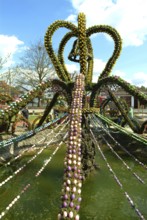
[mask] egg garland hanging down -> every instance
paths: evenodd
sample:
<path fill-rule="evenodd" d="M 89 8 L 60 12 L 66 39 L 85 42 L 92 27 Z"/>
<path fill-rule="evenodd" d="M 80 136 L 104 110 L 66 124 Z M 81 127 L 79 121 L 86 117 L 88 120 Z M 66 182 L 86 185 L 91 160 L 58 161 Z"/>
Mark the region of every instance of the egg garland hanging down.
<path fill-rule="evenodd" d="M 78 220 L 79 216 L 78 212 L 80 208 L 80 203 L 82 199 L 81 196 L 82 181 L 83 177 L 82 175 L 81 152 L 81 139 L 82 135 L 81 134 L 82 130 L 81 126 L 82 122 L 82 102 L 84 90 L 84 76 L 83 74 L 79 74 L 76 79 L 75 86 L 73 92 L 73 100 L 71 105 L 70 116 L 71 120 L 70 123 L 69 138 L 69 142 L 67 151 L 66 156 L 64 160 L 65 168 L 64 176 L 64 180 L 62 192 L 62 197 L 61 195 L 62 200 L 61 211 L 58 215 L 58 219 L 73 219 Z"/>

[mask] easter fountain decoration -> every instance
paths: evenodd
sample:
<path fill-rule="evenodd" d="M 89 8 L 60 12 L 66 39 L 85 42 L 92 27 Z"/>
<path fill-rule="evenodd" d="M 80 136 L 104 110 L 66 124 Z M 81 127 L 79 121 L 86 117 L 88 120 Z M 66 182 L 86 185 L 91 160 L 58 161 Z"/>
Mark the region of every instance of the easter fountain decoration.
<path fill-rule="evenodd" d="M 128 116 L 128 112 L 124 110 L 124 109 L 111 90 L 111 85 L 117 84 L 132 95 L 137 96 L 139 100 L 145 103 L 147 102 L 147 97 L 141 93 L 133 86 L 116 76 L 109 76 L 113 66 L 120 54 L 121 48 L 121 39 L 117 31 L 113 27 L 102 25 L 94 26 L 86 29 L 86 21 L 84 13 L 80 13 L 78 17 L 78 27 L 67 21 L 57 21 L 50 25 L 45 36 L 45 47 L 53 63 L 58 76 L 62 81 L 59 87 L 65 91 L 65 86 L 68 95 L 70 106 L 69 112 L 70 124 L 68 146 L 66 156 L 64 161 L 65 165 L 64 181 L 63 182 L 61 209 L 57 219 L 74 219 L 78 220 L 80 217 L 78 213 L 80 208 L 82 183 L 83 179 L 87 177 L 90 172 L 97 167 L 95 160 L 95 146 L 87 139 L 88 129 L 85 118 L 89 114 L 99 111 L 96 107 L 96 98 L 99 94 L 102 88 L 107 91 L 111 99 L 115 104 L 130 127 L 134 132 L 141 133 L 143 129 L 141 126 L 134 124 Z M 92 83 L 93 65 L 93 51 L 90 35 L 102 32 L 109 34 L 114 41 L 115 45 L 114 51 L 106 66 L 98 79 L 97 83 Z M 72 61 L 80 63 L 80 74 L 76 76 L 75 83 L 71 82 L 71 78 L 66 68 L 63 55 L 66 44 L 73 37 L 78 38 L 74 41 L 72 49 L 68 57 Z M 63 27 L 64 27 L 70 30 L 63 38 L 59 46 L 58 55 L 55 54 L 52 45 L 52 36 L 57 29 Z M 90 107 L 87 107 L 86 98 L 87 91 L 91 93 L 90 100 Z M 40 126 L 50 109 L 50 105 L 39 124 Z M 64 81 L 67 84 L 63 84 Z M 56 95 L 59 92 L 58 89 Z"/>
<path fill-rule="evenodd" d="M 102 89 L 108 93 L 109 97 L 101 106 L 101 113 L 104 114 L 104 108 L 108 105 L 110 100 L 114 102 L 123 119 L 135 133 L 142 133 L 147 123 L 147 120 L 141 124 L 137 124 L 128 117 L 128 108 L 124 108 L 119 99 L 115 96 L 113 87 L 116 85 L 122 88 L 131 95 L 137 97 L 138 100 L 145 104 L 147 103 L 147 96 L 139 91 L 135 87 L 119 77 L 115 76 L 109 76 L 115 63 L 120 54 L 122 46 L 121 37 L 115 29 L 106 25 L 96 25 L 86 29 L 86 21 L 85 14 L 81 13 L 78 16 L 78 26 L 66 21 L 58 20 L 49 26 L 45 36 L 45 46 L 59 79 L 50 80 L 39 85 L 31 91 L 9 105 L 7 109 L 0 111 L 0 130 L 2 131 L 8 128 L 10 122 L 13 116 L 17 114 L 25 105 L 38 96 L 38 94 L 48 88 L 52 88 L 55 93 L 51 102 L 47 106 L 42 117 L 37 125 L 37 127 L 41 126 L 47 118 L 49 113 L 56 103 L 59 96 L 64 96 L 69 107 L 68 111 L 70 120 L 70 124 L 68 141 L 68 145 L 64 162 L 65 166 L 63 185 L 61 199 L 61 208 L 57 219 L 74 219 L 78 220 L 80 218 L 79 213 L 81 198 L 82 181 L 90 174 L 92 170 L 97 169 L 97 165 L 95 161 L 95 147 L 89 138 L 89 132 L 86 118 L 88 114 L 94 113 L 98 113 L 98 110 L 96 101 Z M 114 40 L 114 50 L 104 69 L 98 78 L 96 83 L 92 83 L 94 57 L 93 52 L 92 43 L 90 38 L 92 34 L 97 34 L 102 32 L 109 35 Z M 73 81 L 66 67 L 64 60 L 64 48 L 71 38 L 76 38 L 70 53 L 68 59 L 74 62 L 79 63 L 80 69 L 79 73 Z M 65 28 L 69 30 L 61 40 L 57 55 L 55 52 L 52 45 L 52 37 L 58 28 Z M 87 93 L 90 93 L 90 100 L 87 104 Z"/>

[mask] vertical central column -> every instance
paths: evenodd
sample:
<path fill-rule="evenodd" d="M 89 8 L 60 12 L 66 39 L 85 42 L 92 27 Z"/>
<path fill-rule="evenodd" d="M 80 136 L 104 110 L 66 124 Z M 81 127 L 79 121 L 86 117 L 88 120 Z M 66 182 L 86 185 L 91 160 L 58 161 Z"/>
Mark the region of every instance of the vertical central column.
<path fill-rule="evenodd" d="M 62 200 L 61 211 L 59 215 L 58 213 L 58 219 L 72 219 L 79 220 L 79 217 L 78 212 L 80 208 L 81 196 L 81 190 L 83 177 L 82 174 L 82 166 L 81 162 L 82 158 L 81 149 L 82 127 L 82 106 L 83 108 L 82 102 L 84 90 L 84 76 L 83 74 L 79 74 L 76 79 L 74 88 L 73 92 L 73 96 L 70 113 L 70 122 L 69 137 L 69 141 L 65 159 L 64 162 L 65 165 L 64 180 L 62 192 Z"/>
<path fill-rule="evenodd" d="M 78 37 L 79 43 L 79 48 L 80 64 L 80 72 L 85 76 L 86 76 L 87 68 L 87 51 L 86 36 L 86 19 L 84 14 L 82 13 L 80 13 L 78 17 L 78 29 L 79 33 Z"/>

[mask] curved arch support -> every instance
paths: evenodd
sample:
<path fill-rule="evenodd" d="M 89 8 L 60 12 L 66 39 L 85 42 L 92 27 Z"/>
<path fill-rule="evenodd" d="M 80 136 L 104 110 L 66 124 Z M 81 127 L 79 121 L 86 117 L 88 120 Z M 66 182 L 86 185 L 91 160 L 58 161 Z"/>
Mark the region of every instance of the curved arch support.
<path fill-rule="evenodd" d="M 60 43 L 58 53 L 58 57 L 59 61 L 61 64 L 64 70 L 66 77 L 67 75 L 68 81 L 71 81 L 71 78 L 69 73 L 67 69 L 66 68 L 63 55 L 65 46 L 67 43 L 71 38 L 77 36 L 72 32 L 70 32 L 65 35 Z"/>
<path fill-rule="evenodd" d="M 55 85 L 60 85 L 61 88 L 66 95 L 67 93 L 67 96 L 66 97 L 69 103 L 71 102 L 71 98 L 70 91 L 64 82 L 59 82 L 59 80 L 49 80 L 51 81 L 44 82 L 40 84 L 34 89 L 30 91 L 14 102 L 11 102 L 9 106 L 5 109 L 4 110 L 0 110 L 0 132 L 5 131 L 9 126 L 11 120 L 13 116 L 18 114 L 19 111 L 35 98 L 37 97 L 48 88 L 49 88 Z"/>
<path fill-rule="evenodd" d="M 64 81 L 68 82 L 70 80 L 69 77 L 62 66 L 59 60 L 54 51 L 52 44 L 52 37 L 55 31 L 59 28 L 64 27 L 70 30 L 76 35 L 77 35 L 78 31 L 76 26 L 71 23 L 66 21 L 61 21 L 59 20 L 53 23 L 53 24 L 49 26 L 45 36 L 44 41 L 45 47 L 49 56 L 51 60 L 54 65 L 54 66 L 59 78 Z"/>
<path fill-rule="evenodd" d="M 108 76 L 110 73 L 114 65 L 120 54 L 122 47 L 122 41 L 120 36 L 118 32 L 113 28 L 107 25 L 96 25 L 94 26 L 93 26 L 87 29 L 86 34 L 87 37 L 89 37 L 93 34 L 98 33 L 105 33 L 112 37 L 112 38 L 114 41 L 115 47 L 114 45 L 114 50 L 112 55 L 108 61 L 104 69 L 100 75 L 99 79 L 101 79 Z"/>
<path fill-rule="evenodd" d="M 54 97 L 53 98 L 49 104 L 47 105 L 43 115 L 40 120 L 38 124 L 37 123 L 37 127 L 40 127 L 46 119 L 48 116 L 48 115 L 55 104 L 57 100 L 60 95 L 59 93 L 55 93 Z"/>
<path fill-rule="evenodd" d="M 127 92 L 133 96 L 137 97 L 137 99 L 140 99 L 138 100 L 145 104 L 147 103 L 147 95 L 143 94 L 143 93 L 136 89 L 136 87 L 127 82 L 119 77 L 115 76 L 110 76 L 105 78 L 104 78 L 100 80 L 99 81 L 98 83 L 93 86 L 93 88 L 90 99 L 90 106 L 93 107 L 94 105 L 94 101 L 97 91 L 99 91 L 100 87 L 101 87 L 107 84 L 107 85 L 112 84 L 116 84 L 120 86 Z"/>

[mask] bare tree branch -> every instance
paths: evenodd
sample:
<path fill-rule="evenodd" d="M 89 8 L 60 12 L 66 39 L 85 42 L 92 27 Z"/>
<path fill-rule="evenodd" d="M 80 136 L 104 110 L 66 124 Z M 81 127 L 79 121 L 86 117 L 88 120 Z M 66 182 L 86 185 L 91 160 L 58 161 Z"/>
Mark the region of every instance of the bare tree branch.
<path fill-rule="evenodd" d="M 44 81 L 53 77 L 54 75 L 54 78 L 57 77 L 54 68 L 43 44 L 41 40 L 34 44 L 31 44 L 29 48 L 28 47 L 24 53 L 23 57 L 21 57 L 21 63 L 17 68 L 17 75 L 20 77 L 17 77 L 17 84 L 26 88 L 30 87 L 30 89 L 33 88 Z"/>
<path fill-rule="evenodd" d="M 8 58 L 9 59 L 11 54 L 8 54 L 7 56 L 3 58 L 1 56 L 0 59 L 0 71 L 2 69 L 4 65 L 8 62 Z"/>

